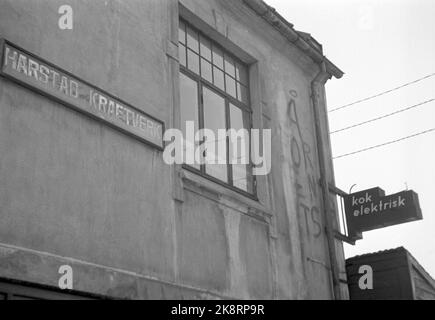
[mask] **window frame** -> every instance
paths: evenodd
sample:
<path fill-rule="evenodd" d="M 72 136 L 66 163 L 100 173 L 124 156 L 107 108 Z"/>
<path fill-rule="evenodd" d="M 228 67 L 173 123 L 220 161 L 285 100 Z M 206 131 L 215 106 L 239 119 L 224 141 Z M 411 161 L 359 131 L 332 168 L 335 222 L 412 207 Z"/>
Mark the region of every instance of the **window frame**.
<path fill-rule="evenodd" d="M 249 128 L 245 128 L 249 134 L 249 166 L 248 178 L 248 190 L 252 189 L 252 193 L 239 188 L 234 185 L 233 165 L 229 163 L 230 151 L 229 136 L 226 141 L 227 157 L 227 177 L 228 183 L 206 173 L 206 164 L 200 165 L 200 170 L 194 167 L 186 164 L 181 165 L 183 168 L 225 187 L 244 195 L 254 200 L 258 201 L 257 192 L 257 180 L 253 173 L 253 164 L 251 156 L 251 131 L 253 128 L 253 109 L 250 107 L 251 103 L 249 71 L 249 66 L 247 65 L 237 57 L 211 38 L 183 19 L 178 20 L 185 25 L 185 44 L 183 44 L 186 48 L 186 67 L 179 62 L 179 71 L 196 83 L 197 87 L 198 115 L 198 128 L 203 130 L 205 121 L 204 116 L 204 106 L 203 89 L 204 87 L 223 98 L 225 102 L 225 122 L 227 131 L 231 128 L 230 109 L 230 103 L 248 115 Z M 223 54 L 223 69 L 213 64 L 213 61 L 207 61 L 211 63 L 211 79 L 214 80 L 214 69 L 215 67 L 222 71 L 224 75 L 224 90 L 218 87 L 211 82 L 201 76 L 202 72 L 201 57 L 201 46 L 200 41 L 201 37 L 210 42 L 211 48 L 217 47 Z M 234 62 L 235 68 L 237 64 L 246 68 L 247 76 L 246 82 L 247 96 L 247 102 L 246 104 L 226 92 L 226 75 L 231 77 L 235 80 L 237 88 L 237 80 L 236 75 L 233 77 L 225 72 L 225 56 L 228 55 Z M 189 69 L 188 58 L 188 53 L 190 49 L 187 44 L 187 29 L 188 27 L 194 30 L 198 35 L 198 45 L 199 69 L 198 74 Z M 180 104 L 180 114 L 182 112 Z M 180 45 L 180 40 L 177 44 Z"/>

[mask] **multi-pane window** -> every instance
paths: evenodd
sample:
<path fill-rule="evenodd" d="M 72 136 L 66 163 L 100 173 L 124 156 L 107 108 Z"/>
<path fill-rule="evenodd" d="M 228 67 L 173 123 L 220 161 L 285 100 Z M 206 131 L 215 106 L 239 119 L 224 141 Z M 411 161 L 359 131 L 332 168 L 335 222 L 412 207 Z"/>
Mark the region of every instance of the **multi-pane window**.
<path fill-rule="evenodd" d="M 218 130 L 246 129 L 249 134 L 251 127 L 251 110 L 249 104 L 249 95 L 248 70 L 247 66 L 216 43 L 183 21 L 180 21 L 179 33 L 180 85 L 181 123 L 182 129 L 185 130 L 185 122 L 190 121 L 195 122 L 195 132 L 200 129 L 211 129 L 218 138 Z M 254 194 L 254 180 L 252 174 L 252 168 L 250 160 L 250 139 L 239 140 L 238 149 L 244 149 L 244 153 L 237 153 L 242 164 L 232 164 L 234 143 L 228 137 L 225 142 L 227 148 L 225 164 L 189 164 L 190 168 L 201 174 L 229 185 L 250 194 Z M 196 148 L 200 143 L 193 141 L 189 141 L 185 131 L 186 146 Z M 217 151 L 219 142 L 217 138 L 215 141 L 205 141 L 205 145 L 216 144 L 215 148 Z"/>

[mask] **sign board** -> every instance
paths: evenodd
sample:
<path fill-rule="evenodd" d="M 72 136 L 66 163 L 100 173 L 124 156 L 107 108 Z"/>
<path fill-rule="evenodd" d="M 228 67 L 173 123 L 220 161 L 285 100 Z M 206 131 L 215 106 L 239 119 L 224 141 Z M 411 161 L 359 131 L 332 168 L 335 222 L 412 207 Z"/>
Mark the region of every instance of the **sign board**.
<path fill-rule="evenodd" d="M 345 196 L 344 200 L 347 224 L 350 235 L 360 234 L 362 232 L 418 220 L 422 220 L 422 213 L 419 204 L 418 195 L 413 191 L 405 191 L 392 195 L 386 196 L 384 190 L 377 188 L 366 190 Z"/>
<path fill-rule="evenodd" d="M 98 119 L 111 126 L 135 137 L 161 150 L 164 146 L 163 141 L 164 123 L 150 116 L 144 112 L 114 97 L 110 94 L 80 79 L 44 60 L 22 49 L 6 40 L 0 41 L 2 63 L 0 70 L 1 75 L 22 85 L 38 92 L 76 110 Z"/>

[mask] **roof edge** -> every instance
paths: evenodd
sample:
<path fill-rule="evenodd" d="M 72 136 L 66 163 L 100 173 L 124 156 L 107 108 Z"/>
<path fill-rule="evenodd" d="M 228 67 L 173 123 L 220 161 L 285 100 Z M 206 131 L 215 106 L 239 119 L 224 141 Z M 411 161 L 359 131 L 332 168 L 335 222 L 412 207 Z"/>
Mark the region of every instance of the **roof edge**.
<path fill-rule="evenodd" d="M 323 55 L 323 52 L 318 50 L 314 45 L 306 41 L 293 27 L 293 25 L 280 15 L 277 11 L 262 0 L 242 0 L 249 7 L 258 15 L 265 20 L 280 33 L 291 43 L 292 43 L 311 58 L 314 62 L 319 63 L 325 62 L 327 71 L 329 73 L 339 80 L 345 73 L 342 71 Z"/>
<path fill-rule="evenodd" d="M 390 254 L 396 254 L 400 253 L 406 255 L 410 261 L 413 267 L 415 267 L 422 277 L 435 289 L 435 280 L 409 251 L 405 247 L 401 246 L 401 247 L 370 253 L 359 255 L 346 259 L 346 265 L 350 264 L 363 258 L 367 258 L 380 256 L 384 256 Z"/>

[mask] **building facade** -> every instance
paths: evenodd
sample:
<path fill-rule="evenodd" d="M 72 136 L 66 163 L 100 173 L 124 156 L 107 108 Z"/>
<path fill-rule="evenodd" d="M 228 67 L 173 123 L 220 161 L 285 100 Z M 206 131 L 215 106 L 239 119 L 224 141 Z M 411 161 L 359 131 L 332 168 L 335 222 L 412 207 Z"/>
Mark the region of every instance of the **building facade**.
<path fill-rule="evenodd" d="M 8 40 L 2 42 L 2 76 L 0 80 L 0 282 L 27 287 L 37 287 L 57 293 L 61 266 L 70 266 L 73 272 L 73 290 L 77 295 L 129 299 L 348 299 L 344 253 L 341 241 L 335 238 L 338 222 L 335 195 L 329 192 L 334 180 L 326 107 L 325 82 L 332 77 L 339 78 L 344 74 L 323 55 L 321 45 L 307 33 L 300 32 L 261 0 L 189 0 L 67 1 L 73 11 L 73 29 L 59 29 L 61 1 L 0 0 L 0 38 Z M 197 128 L 271 129 L 271 170 L 269 174 L 254 176 L 252 165 L 168 165 L 163 158 L 163 135 L 166 128 L 184 129 L 186 121 L 192 121 Z M 82 95 L 79 88 L 87 88 L 89 96 Z"/>

